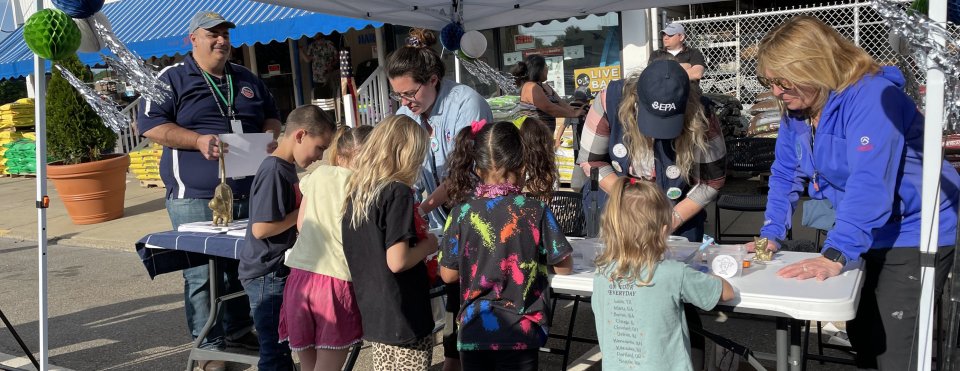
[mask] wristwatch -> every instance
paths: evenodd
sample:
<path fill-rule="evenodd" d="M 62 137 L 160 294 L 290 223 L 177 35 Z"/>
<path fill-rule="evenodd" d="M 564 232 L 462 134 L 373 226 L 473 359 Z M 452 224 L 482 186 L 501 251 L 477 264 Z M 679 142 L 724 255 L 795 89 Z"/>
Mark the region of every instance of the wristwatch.
<path fill-rule="evenodd" d="M 846 266 L 847 260 L 843 253 L 837 249 L 829 247 L 822 252 L 822 256 L 826 258 L 831 261 L 841 263 L 841 265 Z"/>

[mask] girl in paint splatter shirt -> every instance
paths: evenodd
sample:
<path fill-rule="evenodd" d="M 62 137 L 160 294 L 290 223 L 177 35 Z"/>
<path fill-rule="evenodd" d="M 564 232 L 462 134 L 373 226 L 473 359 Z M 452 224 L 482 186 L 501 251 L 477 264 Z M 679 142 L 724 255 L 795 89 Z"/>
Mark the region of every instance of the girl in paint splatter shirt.
<path fill-rule="evenodd" d="M 441 243 L 441 275 L 445 282 L 461 282 L 461 304 L 457 319 L 459 329 L 458 348 L 464 370 L 480 370 L 499 369 L 505 366 L 520 370 L 537 370 L 538 347 L 545 343 L 550 308 L 548 298 L 548 266 L 553 266 L 557 274 L 569 274 L 573 263 L 569 257 L 572 250 L 549 208 L 541 200 L 520 193 L 525 186 L 534 197 L 549 195 L 556 176 L 550 132 L 536 122 L 519 126 L 507 121 L 486 125 L 482 122 L 476 122 L 457 134 L 455 150 L 451 160 L 448 193 L 455 204 L 447 220 Z"/>

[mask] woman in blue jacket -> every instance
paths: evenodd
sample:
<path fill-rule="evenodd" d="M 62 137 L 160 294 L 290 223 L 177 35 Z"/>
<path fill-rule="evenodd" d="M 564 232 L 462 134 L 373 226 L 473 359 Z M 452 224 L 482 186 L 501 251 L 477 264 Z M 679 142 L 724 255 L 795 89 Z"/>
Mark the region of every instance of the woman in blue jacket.
<path fill-rule="evenodd" d="M 866 274 L 856 318 L 847 325 L 850 339 L 857 352 L 857 367 L 886 370 L 908 370 L 916 367 L 915 338 L 919 297 L 921 289 L 920 270 L 921 167 L 924 118 L 913 101 L 903 91 L 904 77 L 895 67 L 882 67 L 863 50 L 817 19 L 798 15 L 771 31 L 761 40 L 758 57 L 758 78 L 779 98 L 783 112 L 769 184 L 770 188 L 764 223 L 760 235 L 774 241 L 783 240 L 805 182 L 811 198 L 829 200 L 836 212 L 836 225 L 828 234 L 820 256 L 785 266 L 778 273 L 785 278 L 826 280 L 841 273 L 844 267 L 862 258 Z M 951 263 L 956 232 L 960 178 L 955 170 L 944 161 L 941 176 L 939 243 L 941 247 L 937 259 L 937 288 L 941 288 Z"/>

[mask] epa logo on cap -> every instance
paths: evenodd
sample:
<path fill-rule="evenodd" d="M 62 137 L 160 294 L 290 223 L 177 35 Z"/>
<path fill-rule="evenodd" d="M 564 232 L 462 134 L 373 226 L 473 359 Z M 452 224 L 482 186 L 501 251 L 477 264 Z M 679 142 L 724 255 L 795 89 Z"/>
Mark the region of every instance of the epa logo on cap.
<path fill-rule="evenodd" d="M 677 109 L 675 103 L 662 103 L 655 101 L 651 103 L 651 107 L 655 110 L 661 111 L 664 112 L 674 111 Z"/>

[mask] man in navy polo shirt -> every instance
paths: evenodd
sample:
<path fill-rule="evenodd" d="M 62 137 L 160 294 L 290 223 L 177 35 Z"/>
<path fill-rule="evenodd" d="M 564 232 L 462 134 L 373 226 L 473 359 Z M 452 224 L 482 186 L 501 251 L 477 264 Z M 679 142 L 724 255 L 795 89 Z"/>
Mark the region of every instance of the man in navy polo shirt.
<path fill-rule="evenodd" d="M 174 230 L 182 223 L 213 220 L 208 204 L 219 182 L 218 159 L 221 154 L 218 148 L 218 134 L 243 132 L 254 133 L 271 131 L 278 136 L 281 128 L 278 111 L 272 97 L 262 82 L 246 68 L 228 62 L 231 51 L 229 30 L 236 26 L 215 12 L 201 11 L 191 19 L 188 31 L 193 50 L 182 61 L 162 70 L 159 78 L 169 84 L 172 90 L 172 98 L 161 102 L 147 101 L 142 104 L 137 124 L 143 136 L 164 146 L 160 164 L 160 175 L 166 187 L 166 205 Z M 216 324 L 202 343 L 202 348 L 223 350 L 227 345 L 240 345 L 254 349 L 258 346 L 257 339 L 250 331 L 252 326 L 247 299 L 235 299 L 226 302 L 221 323 Z M 184 270 L 186 322 L 195 339 L 204 326 L 209 314 L 209 286 L 207 264 Z M 234 205 L 235 219 L 246 218 L 252 177 L 228 180 L 235 198 Z M 217 264 L 224 274 L 225 293 L 243 290 L 237 278 L 237 260 L 224 259 Z M 218 369 L 224 366 L 222 362 L 208 362 L 203 369 Z M 275 142 L 264 151 L 270 152 L 275 146 Z"/>

